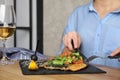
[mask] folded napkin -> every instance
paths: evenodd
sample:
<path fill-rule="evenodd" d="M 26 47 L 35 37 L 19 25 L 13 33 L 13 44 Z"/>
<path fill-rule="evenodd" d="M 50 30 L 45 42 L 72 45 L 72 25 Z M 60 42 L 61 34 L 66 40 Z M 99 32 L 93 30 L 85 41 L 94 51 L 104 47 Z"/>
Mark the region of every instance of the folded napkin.
<path fill-rule="evenodd" d="M 32 55 L 36 52 L 28 49 L 15 47 L 13 48 L 7 48 L 6 50 L 6 54 L 8 58 L 15 60 L 29 59 L 30 59 L 31 55 Z M 38 52 L 37 53 L 38 59 L 47 59 L 47 56 L 44 55 Z"/>

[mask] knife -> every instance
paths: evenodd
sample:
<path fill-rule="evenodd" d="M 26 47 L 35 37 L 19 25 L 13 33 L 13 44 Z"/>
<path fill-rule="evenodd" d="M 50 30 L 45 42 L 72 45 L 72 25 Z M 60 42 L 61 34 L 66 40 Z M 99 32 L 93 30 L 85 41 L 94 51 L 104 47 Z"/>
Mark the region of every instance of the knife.
<path fill-rule="evenodd" d="M 73 38 L 71 41 L 71 44 L 73 48 L 74 52 L 79 52 L 79 48 L 75 48 L 74 45 Z"/>

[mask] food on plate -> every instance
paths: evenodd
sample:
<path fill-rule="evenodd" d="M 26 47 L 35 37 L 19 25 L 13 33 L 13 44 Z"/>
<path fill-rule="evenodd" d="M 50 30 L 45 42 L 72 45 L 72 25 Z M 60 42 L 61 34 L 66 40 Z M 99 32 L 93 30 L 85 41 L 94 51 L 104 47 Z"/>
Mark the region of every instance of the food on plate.
<path fill-rule="evenodd" d="M 72 70 L 70 71 L 75 71 L 85 68 L 87 65 L 83 63 L 81 64 L 75 64 L 68 66 L 68 69 Z"/>
<path fill-rule="evenodd" d="M 37 70 L 38 68 L 38 67 L 37 63 L 33 60 L 31 60 L 31 62 L 29 64 L 28 69 L 31 70 Z"/>
<path fill-rule="evenodd" d="M 85 64 L 82 57 L 79 53 L 79 52 L 64 51 L 63 53 L 62 51 L 62 54 L 58 56 L 53 58 L 52 60 L 49 60 L 43 64 L 38 67 L 43 67 L 47 69 L 55 69 L 64 70 L 68 70 L 75 71 L 80 70 L 86 67 L 88 65 L 86 64 Z"/>

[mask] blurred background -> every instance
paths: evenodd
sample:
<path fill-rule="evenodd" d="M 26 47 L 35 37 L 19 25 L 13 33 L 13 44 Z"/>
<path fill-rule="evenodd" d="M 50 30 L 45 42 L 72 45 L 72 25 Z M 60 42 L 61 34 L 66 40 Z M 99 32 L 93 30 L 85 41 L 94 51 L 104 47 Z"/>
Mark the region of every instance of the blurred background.
<path fill-rule="evenodd" d="M 0 4 L 3 4 L 14 5 L 15 11 L 16 11 L 17 21 L 17 27 L 15 35 L 10 39 L 8 40 L 6 45 L 7 45 L 8 49 L 10 47 L 21 47 L 33 50 L 35 50 L 36 46 L 36 43 L 39 38 L 40 42 L 38 51 L 46 55 L 54 56 L 58 53 L 61 43 L 62 38 L 62 34 L 67 23 L 68 18 L 72 11 L 78 6 L 88 3 L 91 0 L 0 0 Z M 0 42 L 0 48 L 2 45 L 1 40 Z"/>

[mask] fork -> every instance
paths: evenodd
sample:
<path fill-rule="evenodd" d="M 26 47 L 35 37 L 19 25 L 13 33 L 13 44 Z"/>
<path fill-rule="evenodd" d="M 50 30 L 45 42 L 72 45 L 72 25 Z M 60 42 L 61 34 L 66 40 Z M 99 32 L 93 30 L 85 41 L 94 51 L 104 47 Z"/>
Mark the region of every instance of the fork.
<path fill-rule="evenodd" d="M 103 57 L 99 56 L 93 55 L 86 59 L 84 61 L 88 63 L 93 60 L 97 58 L 106 59 L 107 58 L 112 59 L 116 59 L 120 58 L 120 54 L 116 54 L 118 55 L 112 56 Z"/>
<path fill-rule="evenodd" d="M 79 52 L 85 59 L 83 60 L 87 63 L 88 63 L 93 60 L 97 58 L 105 59 L 109 58 L 110 59 L 116 59 L 120 58 L 120 54 L 118 54 L 114 56 L 108 56 L 104 57 L 95 55 L 93 55 L 88 58 L 86 58 L 83 54 L 79 49 L 80 48 L 75 48 L 74 45 L 73 38 L 71 41 L 72 46 L 74 50 L 74 52 Z"/>

